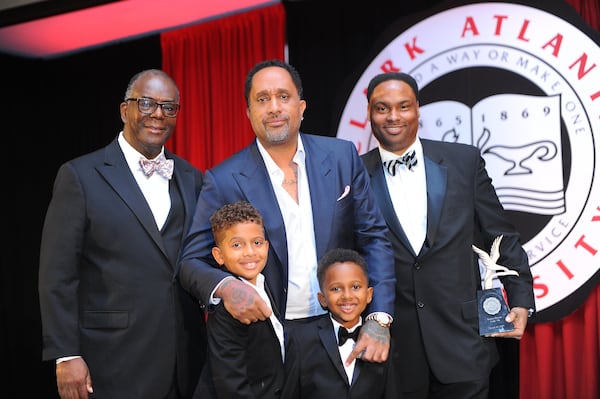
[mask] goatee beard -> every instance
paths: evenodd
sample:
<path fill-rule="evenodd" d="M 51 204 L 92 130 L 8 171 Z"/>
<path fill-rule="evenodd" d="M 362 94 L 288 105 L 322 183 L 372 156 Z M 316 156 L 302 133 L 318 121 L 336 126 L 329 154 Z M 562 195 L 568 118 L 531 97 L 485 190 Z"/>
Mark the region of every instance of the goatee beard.
<path fill-rule="evenodd" d="M 277 143 L 286 141 L 289 137 L 289 128 L 285 128 L 283 131 L 276 133 L 271 131 L 267 129 L 266 132 L 267 139 L 272 143 Z"/>

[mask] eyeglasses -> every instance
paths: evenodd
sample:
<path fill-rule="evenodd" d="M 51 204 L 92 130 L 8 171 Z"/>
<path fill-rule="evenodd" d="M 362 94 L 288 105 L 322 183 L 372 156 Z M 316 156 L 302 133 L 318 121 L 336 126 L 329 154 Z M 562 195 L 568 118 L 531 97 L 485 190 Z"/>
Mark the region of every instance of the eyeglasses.
<path fill-rule="evenodd" d="M 152 99 L 143 97 L 141 98 L 126 98 L 125 101 L 136 101 L 138 108 L 139 112 L 145 114 L 150 114 L 154 113 L 159 105 L 163 113 L 166 117 L 176 117 L 180 108 L 179 104 L 171 102 L 160 103 Z"/>

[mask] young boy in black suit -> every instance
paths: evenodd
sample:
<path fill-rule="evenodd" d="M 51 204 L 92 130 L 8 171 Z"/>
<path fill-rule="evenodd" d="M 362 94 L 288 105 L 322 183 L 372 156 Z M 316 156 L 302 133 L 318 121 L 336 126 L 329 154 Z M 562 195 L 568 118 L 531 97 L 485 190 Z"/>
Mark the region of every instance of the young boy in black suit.
<path fill-rule="evenodd" d="M 369 286 L 366 260 L 357 252 L 350 249 L 331 249 L 318 262 L 317 275 L 321 292 L 317 293 L 320 304 L 330 312 L 308 322 L 298 324 L 286 338 L 286 380 L 282 397 L 288 399 L 390 398 L 398 399 L 392 379 L 389 360 L 382 363 L 364 362 L 358 359 L 345 368 L 342 359 L 346 359 L 354 345 L 363 320 L 361 315 L 372 300 L 373 288 Z"/>
<path fill-rule="evenodd" d="M 234 318 L 225 308 L 223 302 L 209 308 L 207 323 L 208 345 L 208 359 L 193 398 L 216 398 L 223 399 L 240 398 L 279 399 L 284 379 L 283 360 L 283 327 L 277 316 L 278 312 L 274 308 L 270 318 L 247 325 Z M 269 244 L 265 237 L 263 219 L 257 210 L 247 202 L 241 201 L 222 206 L 211 216 L 210 221 L 216 245 L 212 250 L 212 255 L 219 264 L 245 283 L 253 287 L 268 304 L 272 303 L 262 272 L 267 262 Z"/>

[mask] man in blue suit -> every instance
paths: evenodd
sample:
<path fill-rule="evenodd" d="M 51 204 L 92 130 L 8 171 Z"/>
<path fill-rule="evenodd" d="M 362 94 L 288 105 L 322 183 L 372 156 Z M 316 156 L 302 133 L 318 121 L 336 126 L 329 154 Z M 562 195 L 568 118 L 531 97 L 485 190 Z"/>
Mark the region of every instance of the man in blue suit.
<path fill-rule="evenodd" d="M 498 337 L 521 338 L 534 305 L 532 281 L 527 255 L 521 246 L 519 234 L 508 221 L 485 169 L 484 161 L 477 148 L 467 145 L 434 141 L 418 138 L 419 114 L 418 90 L 416 81 L 408 74 L 390 72 L 372 77 L 367 89 L 368 113 L 372 131 L 380 146 L 361 156 L 370 174 L 372 186 L 387 222 L 394 251 L 396 283 L 395 321 L 391 328 L 393 365 L 399 387 L 405 399 L 488 399 L 489 376 L 498 356 L 493 338 L 479 335 L 477 291 L 482 289 L 479 269 L 471 244 L 489 251 L 495 238 L 502 236 L 498 263 L 518 271 L 519 275 L 501 277 L 511 310 L 505 320 L 514 325 L 514 331 L 494 334 Z"/>
<path fill-rule="evenodd" d="M 185 244 L 180 273 L 181 285 L 207 305 L 223 299 L 226 309 L 243 324 L 267 319 L 271 311 L 253 290 L 216 266 L 210 252 L 215 243 L 209 224 L 209 216 L 224 204 L 245 200 L 255 206 L 264 217 L 266 238 L 270 243 L 268 262 L 264 274 L 277 306 L 286 320 L 286 329 L 295 323 L 325 313 L 317 300 L 318 284 L 316 273 L 317 261 L 329 248 L 355 248 L 367 261 L 374 294 L 365 326 L 348 362 L 360 354 L 363 360 L 379 362 L 387 359 L 389 348 L 389 327 L 392 321 L 395 282 L 391 245 L 387 236 L 387 228 L 369 184 L 369 177 L 352 142 L 335 138 L 310 135 L 298 132 L 307 103 L 302 97 L 302 85 L 298 72 L 290 65 L 277 59 L 258 63 L 248 74 L 245 86 L 248 117 L 257 137 L 250 145 L 206 172 L 194 219 Z"/>

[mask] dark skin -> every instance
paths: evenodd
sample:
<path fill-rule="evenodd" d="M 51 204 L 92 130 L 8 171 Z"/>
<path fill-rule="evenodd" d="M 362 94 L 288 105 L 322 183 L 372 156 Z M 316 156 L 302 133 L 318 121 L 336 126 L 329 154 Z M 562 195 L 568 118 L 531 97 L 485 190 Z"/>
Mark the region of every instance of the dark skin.
<path fill-rule="evenodd" d="M 124 137 L 133 147 L 147 158 L 152 159 L 159 155 L 165 143 L 172 135 L 176 124 L 176 118 L 165 116 L 160 106 L 151 114 L 141 114 L 134 100 L 120 103 L 120 110 L 121 118 L 124 124 L 123 129 Z M 131 97 L 142 97 L 151 98 L 159 102 L 179 102 L 176 88 L 170 80 L 163 76 L 149 73 L 140 77 L 134 85 Z"/>
<path fill-rule="evenodd" d="M 325 273 L 322 283 L 321 291 L 317 294 L 321 306 L 328 309 L 332 317 L 343 326 L 349 329 L 355 326 L 360 320 L 362 314 L 372 299 L 373 288 L 368 286 L 368 278 L 359 265 L 349 262 L 337 262 L 331 265 Z"/>
<path fill-rule="evenodd" d="M 176 122 L 176 118 L 165 116 L 160 106 L 151 114 L 141 114 L 135 101 L 125 101 L 120 104 L 121 118 L 124 124 L 123 129 L 124 136 L 128 143 L 147 158 L 152 159 L 159 155 L 165 143 L 172 136 Z M 56 367 L 57 387 L 61 399 L 89 399 L 89 393 L 93 393 L 92 377 L 85 361 L 81 356 L 76 358 L 58 363 Z M 140 76 L 138 80 L 133 84 L 130 97 L 144 97 L 151 98 L 159 102 L 179 102 L 178 92 L 176 87 L 168 77 L 149 72 Z"/>
<path fill-rule="evenodd" d="M 247 115 L 258 138 L 278 166 L 284 171 L 285 179 L 294 180 L 293 157 L 297 149 L 300 125 L 307 101 L 301 99 L 290 75 L 285 69 L 278 67 L 268 67 L 254 74 L 248 100 Z M 271 315 L 271 310 L 253 288 L 232 277 L 224 280 L 215 292 L 215 296 L 222 299 L 225 307 L 234 318 L 245 324 L 267 319 Z M 379 362 L 387 361 L 390 345 L 389 329 L 381 326 L 376 321 L 366 321 L 361 330 L 358 341 L 346 362 L 349 366 L 359 355 L 364 361 Z M 284 187 L 293 198 L 294 190 Z"/>
<path fill-rule="evenodd" d="M 384 149 L 401 156 L 416 140 L 418 131 L 419 109 L 419 103 L 416 98 L 416 94 L 408 84 L 399 80 L 387 80 L 377 85 L 374 89 L 369 102 L 367 112 L 373 134 Z M 506 322 L 514 324 L 514 330 L 509 332 L 491 334 L 492 337 L 514 338 L 520 340 L 524 333 L 528 319 L 528 309 L 521 307 L 513 307 L 506 317 Z"/>
<path fill-rule="evenodd" d="M 389 80 L 381 83 L 375 87 L 370 99 L 367 111 L 371 126 L 372 132 L 383 148 L 398 155 L 402 155 L 415 141 L 417 136 L 419 116 L 419 104 L 413 91 L 407 83 L 397 80 Z"/>

